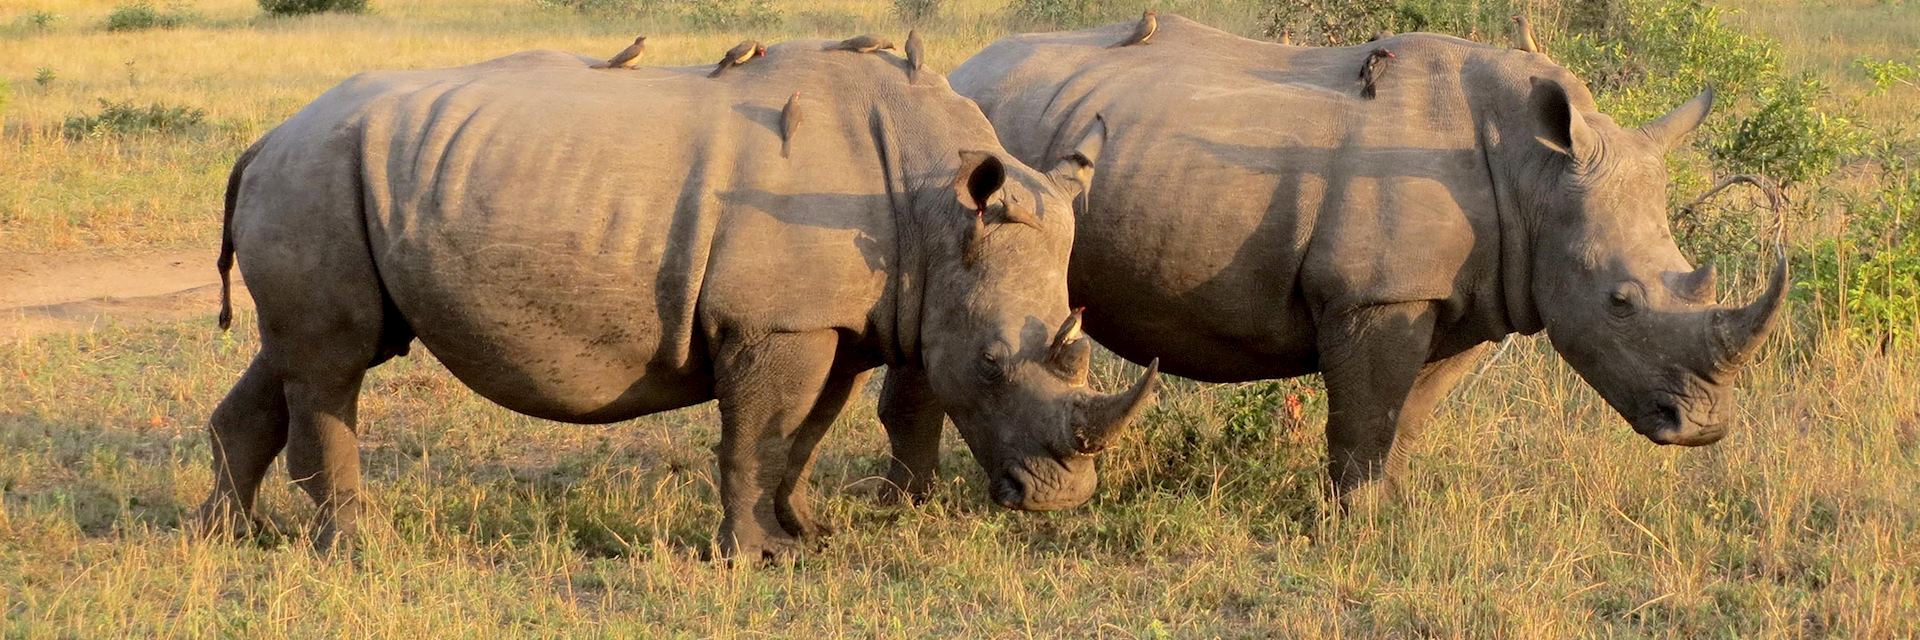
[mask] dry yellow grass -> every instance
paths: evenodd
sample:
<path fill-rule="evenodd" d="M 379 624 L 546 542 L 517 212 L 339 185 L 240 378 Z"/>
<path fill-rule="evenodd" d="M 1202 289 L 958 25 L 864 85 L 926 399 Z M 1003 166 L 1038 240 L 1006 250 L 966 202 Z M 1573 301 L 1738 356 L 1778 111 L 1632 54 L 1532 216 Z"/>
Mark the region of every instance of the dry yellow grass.
<path fill-rule="evenodd" d="M 1332 523 L 1319 497 L 1321 435 L 1273 416 L 1274 401 L 1311 384 L 1177 385 L 1106 463 L 1103 491 L 1086 509 L 1017 515 L 987 504 L 966 453 L 951 440 L 943 467 L 956 475 L 922 508 L 885 507 L 870 499 L 885 450 L 869 396 L 828 436 L 819 473 L 825 517 L 839 532 L 827 547 L 789 566 L 737 571 L 699 559 L 719 518 L 713 494 L 714 412 L 705 407 L 604 427 L 567 426 L 520 417 L 474 397 L 424 354 L 374 370 L 363 393 L 364 456 L 375 513 L 361 554 L 349 559 L 314 557 L 297 538 L 311 507 L 277 472 L 262 507 L 296 533 L 247 544 L 202 544 L 178 529 L 210 485 L 204 419 L 257 346 L 249 330 L 220 337 L 208 323 L 107 328 L 0 347 L 0 604 L 6 637 L 596 637 L 661 636 L 1052 637 L 1915 637 L 1920 621 L 1920 357 L 1847 340 L 1804 308 L 1741 385 L 1743 427 L 1714 448 L 1683 450 L 1646 445 L 1538 339 L 1522 339 L 1441 407 L 1403 500 Z M 0 68 L 14 91 L 0 143 L 0 253 L 213 244 L 220 182 L 235 151 L 339 79 L 359 70 L 460 64 L 534 46 L 603 54 L 646 30 L 654 63 L 704 63 L 740 37 L 543 11 L 524 1 L 376 0 L 377 14 L 266 21 L 246 0 L 201 0 L 201 27 L 120 35 L 98 29 L 112 1 L 12 0 L 0 12 Z M 202 106 L 215 126 L 201 136 L 69 141 L 56 133 L 63 116 L 92 109 L 98 97 Z M 896 28 L 884 2 L 837 0 L 794 9 L 774 40 Z M 936 68 L 948 68 L 1005 30 L 993 1 L 957 2 L 929 40 Z M 1840 60 L 1851 39 L 1814 34 L 1818 23 L 1775 22 L 1755 11 L 1737 19 L 1784 38 L 1789 60 Z M 1250 25 L 1244 4 L 1192 2 L 1216 23 Z M 1913 21 L 1913 6 L 1861 7 L 1864 22 Z M 24 32 L 18 20 L 37 9 L 66 15 L 49 33 Z M 1877 97 L 1870 108 L 1890 116 L 1917 103 L 1913 95 Z M 1783 0 L 1755 0 L 1756 6 L 1820 16 Z M 1128 373 L 1108 359 L 1098 373 L 1111 384 Z M 60 76 L 44 89 L 31 80 L 42 65 Z M 1318 425 L 1325 407 L 1308 397 L 1306 424 Z M 1861 77 L 1836 67 L 1832 80 L 1857 84 Z"/>

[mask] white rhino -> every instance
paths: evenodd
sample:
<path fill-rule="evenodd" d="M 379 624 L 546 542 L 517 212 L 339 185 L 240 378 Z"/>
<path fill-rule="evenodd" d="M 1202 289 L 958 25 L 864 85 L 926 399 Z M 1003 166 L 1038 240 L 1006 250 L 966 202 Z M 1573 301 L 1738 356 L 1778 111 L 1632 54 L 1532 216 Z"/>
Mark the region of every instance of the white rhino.
<path fill-rule="evenodd" d="M 538 417 L 578 423 L 612 422 L 718 399 L 722 418 L 719 482 L 725 516 L 716 541 L 730 555 L 783 551 L 820 532 L 808 516 L 806 483 L 818 441 L 871 370 L 884 364 L 925 373 L 928 401 L 950 414 L 996 485 L 1021 488 L 1005 505 L 1026 509 L 1058 508 L 1084 502 L 1095 485 L 1090 453 L 1150 400 L 1151 374 L 1124 395 L 1095 395 L 1086 386 L 1086 345 L 1067 307 L 1065 271 L 1074 230 L 1069 201 L 1081 191 L 1071 162 L 1046 175 L 1008 158 L 978 108 L 941 82 L 909 84 L 898 57 L 822 51 L 822 42 L 788 43 L 717 80 L 703 67 L 597 71 L 575 55 L 534 51 L 457 69 L 363 73 L 326 93 L 253 145 L 229 178 L 223 279 L 236 251 L 257 308 L 262 350 L 210 420 L 217 482 L 202 512 L 215 529 L 249 526 L 255 493 L 267 466 L 284 446 L 294 480 L 322 507 L 316 543 L 326 547 L 353 531 L 361 505 L 355 410 L 364 371 L 406 351 L 415 337 L 467 385 L 500 405 Z M 796 91 L 807 121 L 782 159 L 781 108 Z"/>
<path fill-rule="evenodd" d="M 1662 156 L 1708 115 L 1710 92 L 1641 127 L 1622 127 L 1598 111 L 1583 83 L 1544 56 L 1432 34 L 1407 34 L 1346 48 L 1294 47 L 1248 40 L 1175 16 L 1163 16 L 1152 46 L 1109 49 L 1132 25 L 1009 37 L 969 59 L 950 76 L 956 91 L 978 101 L 1014 157 L 1031 162 L 1074 155 L 1090 161 L 1092 181 L 1079 221 L 1069 276 L 1071 304 L 1087 306 L 1087 331 L 1120 355 L 1137 360 L 1160 355 L 1168 372 L 1208 381 L 1245 381 L 1323 373 L 1329 394 L 1329 472 L 1340 494 L 1404 469 L 1408 448 L 1433 408 L 1493 340 L 1545 330 L 1557 350 L 1640 433 L 1658 444 L 1704 445 L 1720 439 L 1736 413 L 1728 383 L 1765 337 L 1784 299 L 1784 260 L 1760 299 L 1741 307 L 1715 305 L 1714 269 L 1689 265 L 1672 240 L 1665 213 L 1667 176 Z M 901 483 L 931 473 L 938 411 L 883 397 Z M 1373 97 L 1362 96 L 1370 59 L 1385 62 Z M 908 399 L 917 380 L 888 380 Z"/>

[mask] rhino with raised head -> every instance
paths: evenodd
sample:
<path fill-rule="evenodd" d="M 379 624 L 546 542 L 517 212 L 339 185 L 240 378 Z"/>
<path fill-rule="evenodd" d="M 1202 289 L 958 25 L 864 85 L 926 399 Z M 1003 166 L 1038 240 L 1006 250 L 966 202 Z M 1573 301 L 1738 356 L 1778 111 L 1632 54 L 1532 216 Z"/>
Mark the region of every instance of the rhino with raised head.
<path fill-rule="evenodd" d="M 1083 443 L 1109 440 L 1153 393 L 1152 375 L 1121 395 L 1097 395 L 1086 386 L 1087 347 L 1067 306 L 1065 271 L 1074 228 L 1069 201 L 1081 191 L 1072 162 L 1047 175 L 1009 158 L 978 108 L 942 83 L 907 84 L 895 57 L 825 54 L 819 41 L 775 46 L 764 59 L 715 81 L 701 68 L 646 68 L 615 75 L 589 71 L 588 59 L 555 52 L 529 52 L 457 69 L 364 73 L 329 91 L 257 142 L 238 162 L 229 180 L 222 278 L 235 253 L 257 306 L 262 350 L 211 418 L 216 484 L 202 512 L 213 528 L 247 527 L 261 477 L 284 446 L 293 478 L 321 507 L 316 543 L 326 546 L 352 532 L 361 506 L 355 410 L 364 371 L 406 351 L 415 337 L 467 386 L 509 409 L 556 421 L 606 423 L 718 399 L 720 411 L 719 486 L 724 515 L 716 542 L 730 555 L 783 551 L 820 532 L 807 513 L 807 479 L 819 439 L 871 370 L 885 363 L 931 381 L 923 400 L 949 412 L 995 485 L 1023 488 L 1006 506 L 1038 510 L 1079 504 L 1092 493 L 1094 469 Z M 781 105 L 798 90 L 809 122 L 782 159 Z"/>
<path fill-rule="evenodd" d="M 1784 297 L 1784 261 L 1778 265 L 1764 294 L 1746 306 L 1716 306 L 1713 268 L 1690 266 L 1672 239 L 1664 212 L 1667 177 L 1661 157 L 1708 115 L 1711 92 L 1639 127 L 1622 127 L 1598 111 L 1583 83 L 1543 56 L 1431 34 L 1408 34 L 1346 49 L 1294 47 L 1243 39 L 1176 16 L 1164 16 L 1153 47 L 1108 49 L 1131 25 L 1009 37 L 969 59 L 950 76 L 956 90 L 980 103 L 1010 152 L 1028 162 L 1072 156 L 1086 160 L 1092 177 L 1069 270 L 1071 304 L 1088 306 L 1087 330 L 1125 358 L 1163 357 L 1166 372 L 1207 381 L 1245 381 L 1323 373 L 1329 394 L 1329 472 L 1340 495 L 1404 468 L 1408 449 L 1430 411 L 1493 340 L 1545 330 L 1557 350 L 1637 431 L 1658 444 L 1705 445 L 1721 439 L 1735 412 L 1728 383 L 1768 333 Z M 900 408 L 886 414 L 902 483 L 931 473 L 932 411 Z M 1371 100 L 1362 97 L 1358 76 L 1379 47 L 1393 54 Z"/>

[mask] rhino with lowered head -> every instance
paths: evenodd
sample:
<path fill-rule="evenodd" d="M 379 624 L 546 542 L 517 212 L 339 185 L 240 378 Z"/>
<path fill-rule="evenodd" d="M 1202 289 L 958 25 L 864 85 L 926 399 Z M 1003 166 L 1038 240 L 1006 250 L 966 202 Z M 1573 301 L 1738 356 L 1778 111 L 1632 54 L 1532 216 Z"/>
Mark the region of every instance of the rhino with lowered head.
<path fill-rule="evenodd" d="M 317 544 L 328 545 L 353 531 L 361 505 L 355 402 L 366 370 L 406 351 L 415 337 L 468 386 L 505 407 L 544 419 L 601 424 L 718 399 L 720 411 L 719 489 L 724 515 L 717 541 L 725 553 L 755 555 L 785 550 L 819 533 L 806 504 L 808 476 L 820 438 L 871 370 L 883 364 L 917 372 L 930 383 L 920 399 L 950 413 L 994 483 L 1025 488 L 1007 507 L 1041 510 L 1079 504 L 1092 493 L 1095 471 L 1081 443 L 1106 441 L 1150 398 L 1151 374 L 1120 396 L 1095 394 L 1086 385 L 1086 345 L 1067 306 L 1065 272 L 1073 231 L 1070 200 L 1080 192 L 1073 163 L 1045 175 L 1009 158 L 978 108 L 941 82 L 909 84 L 897 57 L 823 52 L 819 41 L 774 46 L 766 57 L 716 80 L 700 68 L 647 68 L 619 73 L 589 70 L 589 60 L 556 52 L 529 52 L 456 69 L 367 73 L 343 82 L 272 131 L 241 157 L 230 178 L 222 275 L 235 251 L 257 307 L 262 350 L 211 418 L 216 484 L 202 512 L 213 528 L 246 527 L 261 476 L 284 446 L 293 478 L 321 507 Z M 808 121 L 782 159 L 781 107 L 797 90 Z"/>
<path fill-rule="evenodd" d="M 1784 262 L 1777 266 L 1764 295 L 1744 306 L 1717 306 L 1713 268 L 1691 266 L 1672 240 L 1664 212 L 1667 177 L 1662 159 L 1710 110 L 1709 92 L 1640 127 L 1623 127 L 1598 111 L 1583 83 L 1543 56 L 1431 34 L 1407 34 L 1347 49 L 1295 47 L 1242 39 L 1177 16 L 1162 16 L 1153 46 L 1109 49 L 1132 25 L 1009 37 L 969 59 L 950 76 L 955 90 L 979 102 L 1011 153 L 1028 162 L 1075 156 L 1090 162 L 1091 186 L 1079 218 L 1069 277 L 1071 304 L 1088 306 L 1087 331 L 1123 357 L 1161 356 L 1167 372 L 1208 381 L 1245 381 L 1323 373 L 1329 394 L 1328 448 L 1333 487 L 1341 494 L 1403 470 L 1409 446 L 1433 408 L 1493 340 L 1545 330 L 1559 353 L 1641 434 L 1657 444 L 1704 445 L 1720 440 L 1736 413 L 1728 384 L 1768 332 L 1784 297 Z M 931 472 L 933 409 L 906 407 L 887 413 L 901 482 Z M 1394 54 L 1371 99 L 1362 98 L 1359 73 L 1376 47 Z M 888 384 L 910 392 L 913 380 Z"/>

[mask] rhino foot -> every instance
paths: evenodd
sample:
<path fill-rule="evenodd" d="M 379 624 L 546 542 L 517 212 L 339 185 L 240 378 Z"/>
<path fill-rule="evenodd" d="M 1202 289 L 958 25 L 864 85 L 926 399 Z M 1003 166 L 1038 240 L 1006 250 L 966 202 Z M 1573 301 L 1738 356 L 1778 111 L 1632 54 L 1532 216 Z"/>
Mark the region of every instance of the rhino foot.
<path fill-rule="evenodd" d="M 267 523 L 252 511 L 235 508 L 230 502 L 216 499 L 210 499 L 197 510 L 194 518 L 188 525 L 191 532 L 204 539 L 246 540 L 258 537 L 273 530 Z"/>

